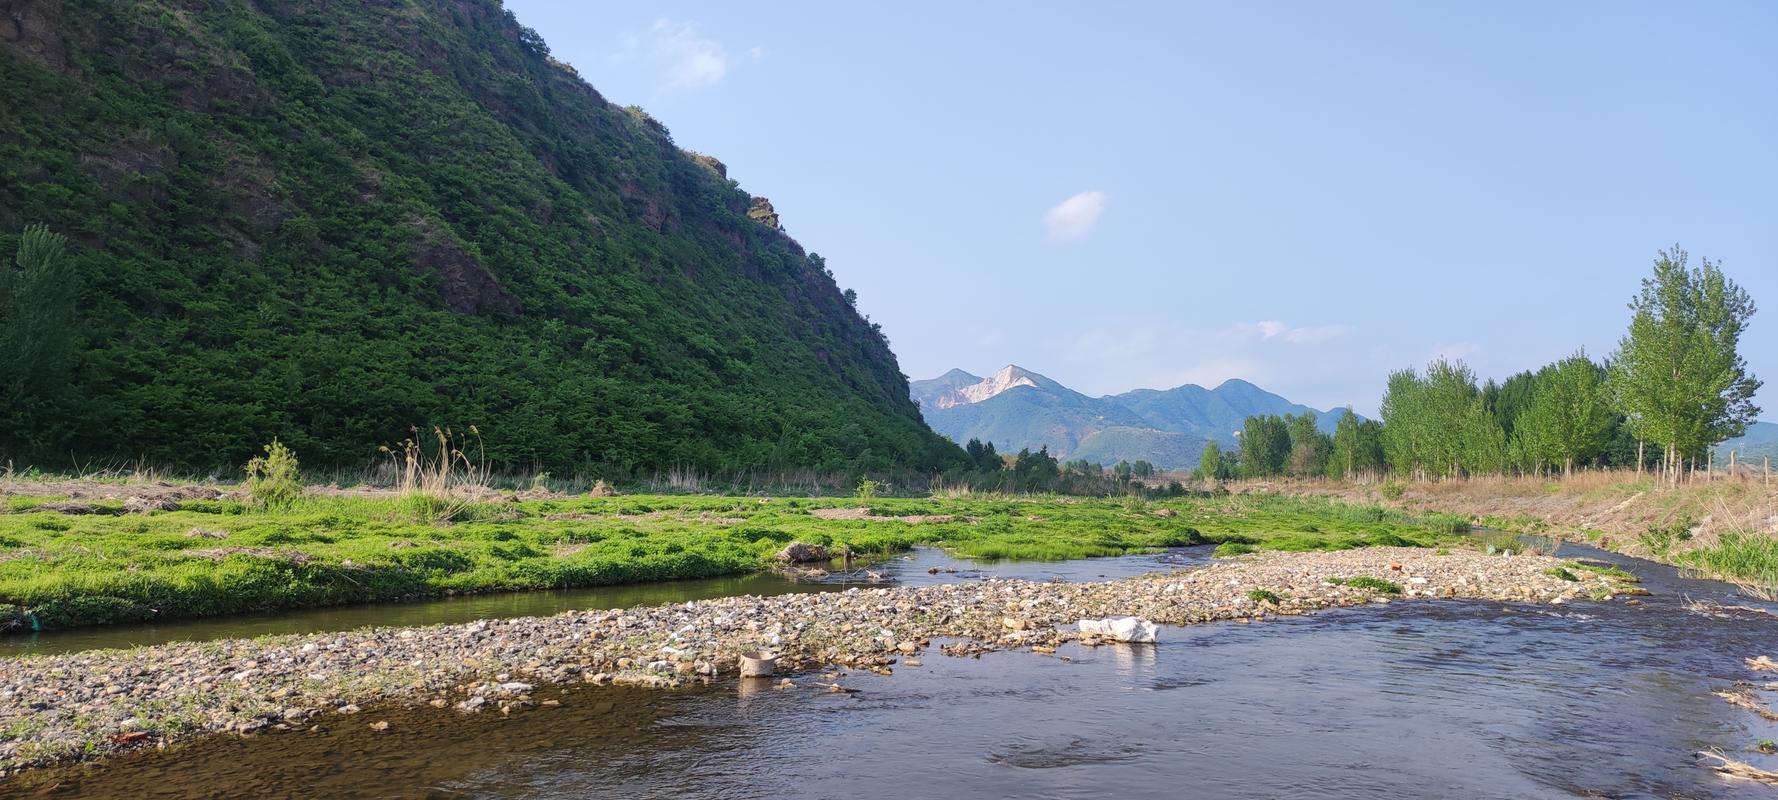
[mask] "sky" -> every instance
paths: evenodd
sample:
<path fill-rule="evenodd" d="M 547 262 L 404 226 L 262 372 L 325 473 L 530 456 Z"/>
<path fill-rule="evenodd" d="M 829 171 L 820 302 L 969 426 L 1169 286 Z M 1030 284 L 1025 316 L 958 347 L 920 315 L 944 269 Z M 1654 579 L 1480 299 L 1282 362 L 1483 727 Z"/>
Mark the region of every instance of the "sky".
<path fill-rule="evenodd" d="M 1483 377 L 1502 377 L 1576 352 L 1609 355 L 1629 323 L 1627 305 L 1660 250 L 1680 243 L 1696 260 L 1708 257 L 1764 304 L 1742 340 L 1752 371 L 1766 378 L 1762 419 L 1778 419 L 1778 46 L 1778 3 L 992 3 L 897 4 L 656 2 L 628 4 L 508 0 L 507 6 L 610 101 L 647 108 L 685 148 L 719 157 L 745 190 L 771 199 L 789 233 L 828 262 L 841 286 L 858 291 L 860 310 L 882 325 L 905 373 L 918 380 L 958 367 L 983 375 L 1012 362 L 1092 395 L 1243 378 L 1301 403 L 1374 413 L 1389 371 L 1460 357 Z"/>

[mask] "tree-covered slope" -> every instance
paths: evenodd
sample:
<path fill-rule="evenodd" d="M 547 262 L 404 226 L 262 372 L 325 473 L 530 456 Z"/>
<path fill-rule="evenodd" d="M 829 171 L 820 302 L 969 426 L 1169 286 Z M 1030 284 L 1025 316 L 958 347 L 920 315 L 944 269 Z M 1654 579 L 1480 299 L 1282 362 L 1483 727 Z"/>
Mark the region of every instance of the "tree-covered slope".
<path fill-rule="evenodd" d="M 751 197 L 728 179 L 720 162 L 680 150 L 656 120 L 607 102 L 493 0 L 313 0 L 256 4 L 238 0 L 25 0 L 0 5 L 0 250 L 9 269 L 20 230 L 38 222 L 70 238 L 66 277 L 79 282 L 75 356 L 59 376 L 0 406 L 0 451 L 40 461 L 123 457 L 201 467 L 238 463 L 264 442 L 279 436 L 310 463 L 363 464 L 418 424 L 479 425 L 492 461 L 555 468 L 938 467 L 962 455 L 923 425 L 884 337 L 849 305 L 823 264 L 772 224 L 749 217 Z"/>
<path fill-rule="evenodd" d="M 1230 379 L 1211 389 L 1189 384 L 1165 390 L 1140 389 L 1104 398 L 1133 411 L 1161 430 L 1194 433 L 1227 446 L 1236 444 L 1235 433 L 1249 416 L 1297 414 L 1314 414 L 1323 432 L 1332 432 L 1340 414 L 1340 410 L 1322 411 L 1290 401 L 1244 380 Z"/>

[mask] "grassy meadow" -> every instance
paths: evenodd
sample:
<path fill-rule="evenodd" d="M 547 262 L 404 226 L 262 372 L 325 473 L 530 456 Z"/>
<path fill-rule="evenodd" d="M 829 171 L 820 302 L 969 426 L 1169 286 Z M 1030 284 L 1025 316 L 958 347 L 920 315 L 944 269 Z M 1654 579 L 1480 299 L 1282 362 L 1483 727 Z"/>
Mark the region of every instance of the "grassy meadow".
<path fill-rule="evenodd" d="M 511 495 L 445 502 L 418 495 L 309 494 L 278 510 L 257 509 L 237 500 L 184 500 L 178 510 L 126 513 L 120 501 L 89 501 L 98 513 L 71 515 L 39 508 L 66 498 L 31 494 L 27 485 L 0 500 L 0 620 L 46 628 L 183 618 L 464 593 L 578 587 L 735 574 L 771 568 L 774 553 L 793 540 L 845 549 L 864 558 L 928 544 L 970 558 L 1052 560 L 1115 555 L 1171 546 L 1222 543 L 1227 553 L 1263 548 L 1287 550 L 1339 549 L 1376 544 L 1432 546 L 1467 527 L 1458 517 L 1408 512 L 1310 497 L 1228 496 L 1152 500 L 1047 496 L 861 499 L 670 495 L 520 499 Z"/>

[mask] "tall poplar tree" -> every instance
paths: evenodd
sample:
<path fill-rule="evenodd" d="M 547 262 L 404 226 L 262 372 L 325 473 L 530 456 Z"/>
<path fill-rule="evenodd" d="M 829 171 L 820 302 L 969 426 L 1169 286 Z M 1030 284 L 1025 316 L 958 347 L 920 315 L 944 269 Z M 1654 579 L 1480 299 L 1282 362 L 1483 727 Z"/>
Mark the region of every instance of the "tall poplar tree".
<path fill-rule="evenodd" d="M 1631 301 L 1632 320 L 1613 360 L 1607 383 L 1615 404 L 1635 436 L 1664 445 L 1667 479 L 1675 485 L 1683 475 L 1685 464 L 1703 454 L 1708 447 L 1743 433 L 1759 412 L 1752 399 L 1762 382 L 1750 374 L 1738 350 L 1739 339 L 1756 308 L 1747 292 L 1725 276 L 1717 264 L 1703 258 L 1700 268 L 1687 268 L 1688 254 L 1678 246 L 1659 253 L 1652 276 L 1644 279 L 1640 293 Z"/>

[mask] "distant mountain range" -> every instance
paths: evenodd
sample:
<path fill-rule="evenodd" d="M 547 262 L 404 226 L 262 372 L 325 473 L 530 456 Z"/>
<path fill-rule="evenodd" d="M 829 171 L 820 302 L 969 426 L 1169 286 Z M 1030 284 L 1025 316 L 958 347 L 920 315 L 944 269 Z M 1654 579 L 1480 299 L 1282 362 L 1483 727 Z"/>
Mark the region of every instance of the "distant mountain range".
<path fill-rule="evenodd" d="M 1063 460 L 1083 459 L 1100 464 L 1144 460 L 1166 470 L 1195 468 L 1204 444 L 1212 440 L 1231 448 L 1239 443 L 1235 434 L 1249 415 L 1314 413 L 1322 430 L 1331 431 L 1343 410 L 1323 411 L 1289 401 L 1243 380 L 1229 380 L 1212 389 L 1190 384 L 1166 390 L 1141 389 L 1116 395 L 1090 397 L 1039 374 L 1011 364 L 985 379 L 956 368 L 934 379 L 910 381 L 910 392 L 930 427 L 960 444 L 973 438 L 992 443 L 1003 453 L 1044 446 Z"/>
<path fill-rule="evenodd" d="M 1757 469 L 1763 466 L 1762 459 L 1769 458 L 1774 462 L 1774 469 L 1778 469 L 1778 423 L 1768 422 L 1756 422 L 1750 425 L 1743 436 L 1723 442 L 1714 448 L 1715 463 L 1719 466 L 1726 466 L 1729 460 L 1730 452 L 1734 452 L 1739 463 L 1748 465 Z"/>

